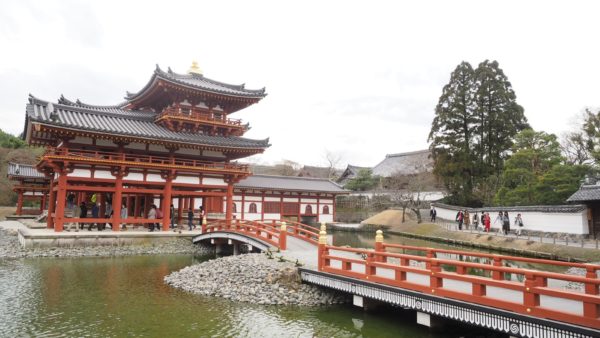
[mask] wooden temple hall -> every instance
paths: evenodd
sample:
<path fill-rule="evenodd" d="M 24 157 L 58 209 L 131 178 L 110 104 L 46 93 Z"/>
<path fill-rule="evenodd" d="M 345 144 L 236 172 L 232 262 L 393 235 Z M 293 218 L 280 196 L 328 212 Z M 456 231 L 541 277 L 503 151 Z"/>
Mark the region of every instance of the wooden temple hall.
<path fill-rule="evenodd" d="M 137 224 L 160 223 L 162 230 L 169 230 L 172 204 L 175 210 L 175 219 L 186 218 L 186 210 L 203 208 L 208 217 L 230 220 L 237 218 L 265 219 L 265 212 L 269 218 L 292 217 L 296 219 L 333 220 L 335 195 L 346 191 L 329 181 L 318 184 L 309 182 L 316 190 L 307 191 L 303 184 L 294 181 L 291 191 L 282 191 L 267 181 L 263 189 L 255 184 L 237 189 L 240 197 L 234 199 L 234 185 L 251 176 L 250 167 L 235 160 L 263 152 L 269 145 L 269 139 L 256 140 L 242 137 L 250 125 L 230 116 L 236 112 L 258 102 L 267 95 L 264 89 L 248 89 L 243 85 L 232 85 L 206 78 L 194 62 L 186 74 L 175 73 L 170 68 L 165 72 L 157 66 L 148 83 L 137 93 L 127 93 L 124 102 L 110 106 L 86 104 L 78 100 L 73 101 L 61 96 L 57 102 L 49 102 L 30 95 L 26 111 L 24 136 L 29 145 L 45 146 L 46 150 L 35 167 L 48 181 L 49 189 L 43 192 L 42 208 L 47 204 L 47 227 L 59 232 L 68 224 L 79 222 L 111 223 L 113 231 L 118 231 L 121 224 Z M 100 209 L 96 218 L 80 218 L 78 207 L 83 203 L 90 207 L 93 203 Z M 162 220 L 147 219 L 152 204 L 162 211 Z"/>

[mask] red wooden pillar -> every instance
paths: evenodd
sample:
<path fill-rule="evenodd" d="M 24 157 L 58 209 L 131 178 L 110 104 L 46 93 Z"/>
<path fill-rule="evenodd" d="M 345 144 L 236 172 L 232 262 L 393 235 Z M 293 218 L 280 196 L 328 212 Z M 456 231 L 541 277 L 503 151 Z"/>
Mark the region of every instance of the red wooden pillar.
<path fill-rule="evenodd" d="M 227 189 L 226 198 L 226 222 L 227 226 L 231 226 L 232 219 L 233 219 L 232 215 L 233 197 L 233 183 L 231 180 L 228 184 Z"/>
<path fill-rule="evenodd" d="M 55 232 L 62 232 L 64 223 L 64 216 L 66 200 L 66 195 L 67 177 L 66 173 L 59 173 L 58 182 L 58 190 L 56 194 L 56 208 L 55 213 L 54 228 Z"/>
<path fill-rule="evenodd" d="M 317 204 L 316 219 L 317 223 L 321 222 L 320 221 L 321 208 L 320 205 L 320 197 L 318 193 L 316 196 L 317 200 Z"/>
<path fill-rule="evenodd" d="M 113 195 L 112 204 L 113 215 L 112 220 L 112 231 L 120 231 L 121 216 L 122 196 L 122 185 L 123 177 L 122 173 L 117 173 L 115 181 L 115 191 Z"/>
<path fill-rule="evenodd" d="M 189 210 L 189 204 L 190 200 L 189 197 L 185 197 L 183 198 L 184 200 L 184 210 L 187 210 L 185 211 Z"/>
<path fill-rule="evenodd" d="M 178 217 L 177 224 L 181 224 L 182 223 L 183 213 L 184 208 L 183 207 L 183 198 L 184 197 L 180 196 L 178 198 Z"/>
<path fill-rule="evenodd" d="M 134 205 L 134 217 L 138 217 L 140 216 L 141 208 L 141 197 L 138 195 L 135 196 Z"/>
<path fill-rule="evenodd" d="M 195 210 L 195 197 L 190 197 L 190 206 L 189 204 L 190 209 Z"/>
<path fill-rule="evenodd" d="M 244 220 L 245 218 L 245 192 L 246 191 L 242 190 L 241 211 L 241 220 Z"/>
<path fill-rule="evenodd" d="M 16 214 L 18 216 L 22 215 L 23 199 L 23 193 L 24 193 L 22 189 L 19 189 L 18 192 L 18 196 Z"/>
<path fill-rule="evenodd" d="M 54 176 L 53 176 L 50 182 L 49 201 L 48 207 L 47 222 L 47 228 L 53 228 L 54 226 L 54 218 L 52 214 L 55 213 L 56 205 L 56 196 L 54 190 L 55 183 L 54 180 Z"/>
<path fill-rule="evenodd" d="M 46 193 L 42 191 L 42 195 L 40 201 L 40 212 L 42 213 L 45 208 L 46 194 Z"/>
<path fill-rule="evenodd" d="M 264 221 L 264 213 L 265 197 L 265 193 L 266 192 L 262 191 L 261 198 L 261 221 Z"/>
<path fill-rule="evenodd" d="M 162 207 L 163 214 L 162 225 L 162 230 L 165 231 L 169 230 L 171 214 L 170 206 L 171 202 L 172 190 L 172 181 L 173 177 L 170 173 L 169 175 L 167 175 L 165 184 L 163 192 Z"/>
<path fill-rule="evenodd" d="M 105 194 L 103 193 L 96 193 L 97 197 L 96 203 L 100 203 L 99 212 L 98 218 L 105 218 L 106 211 Z"/>

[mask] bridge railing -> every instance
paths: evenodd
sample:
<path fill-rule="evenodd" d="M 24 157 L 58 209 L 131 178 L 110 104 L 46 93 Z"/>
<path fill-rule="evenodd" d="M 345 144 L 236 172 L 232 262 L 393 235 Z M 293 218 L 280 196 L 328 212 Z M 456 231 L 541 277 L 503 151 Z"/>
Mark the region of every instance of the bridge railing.
<path fill-rule="evenodd" d="M 594 328 L 600 328 L 600 298 L 599 294 L 600 280 L 596 272 L 600 269 L 599 265 L 559 262 L 517 257 L 407 246 L 384 244 L 382 232 L 377 232 L 375 250 L 332 246 L 327 244 L 325 232 L 321 232 L 318 250 L 318 270 L 325 272 L 420 292 L 508 310 L 527 315 L 541 317 Z M 561 267 L 570 266 L 584 268 L 587 275 L 581 276 L 504 266 L 503 262 L 518 261 L 555 265 Z M 437 258 L 440 253 L 486 258 L 491 260 L 492 264 Z M 426 256 L 402 253 L 386 252 L 384 248 L 391 248 L 424 251 Z M 569 291 L 556 283 L 578 283 L 584 287 L 582 291 Z"/>
<path fill-rule="evenodd" d="M 226 220 L 216 220 L 202 225 L 202 233 L 218 231 L 229 231 L 246 235 L 259 239 L 275 247 L 285 250 L 286 246 L 285 236 L 281 236 L 280 229 L 272 224 L 257 221 L 243 220 L 234 220 L 230 222 Z"/>
<path fill-rule="evenodd" d="M 312 226 L 308 225 L 298 222 L 286 220 L 276 220 L 265 220 L 264 222 L 273 224 L 273 226 L 280 225 L 285 221 L 287 234 L 296 238 L 303 240 L 312 244 L 317 245 L 319 236 L 319 229 Z"/>

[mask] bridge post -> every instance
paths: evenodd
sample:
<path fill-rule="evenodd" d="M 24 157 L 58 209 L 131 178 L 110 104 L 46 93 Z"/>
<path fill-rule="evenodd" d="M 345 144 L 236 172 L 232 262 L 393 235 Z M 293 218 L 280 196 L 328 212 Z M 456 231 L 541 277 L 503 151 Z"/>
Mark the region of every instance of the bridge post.
<path fill-rule="evenodd" d="M 536 307 L 540 305 L 540 295 L 532 291 L 531 288 L 538 286 L 538 281 L 533 274 L 529 273 L 525 273 L 525 278 L 526 278 L 524 283 L 525 287 L 524 298 L 524 304 L 527 308 L 527 313 L 531 313 L 533 307 Z"/>
<path fill-rule="evenodd" d="M 325 255 L 328 255 L 327 242 L 327 235 L 325 231 L 320 231 L 319 235 L 318 248 L 318 271 L 322 271 L 324 266 L 328 266 L 329 264 L 329 260 L 324 258 Z"/>
<path fill-rule="evenodd" d="M 378 253 L 385 252 L 385 248 L 383 242 L 383 231 L 381 230 L 377 230 L 376 232 L 375 241 L 375 245 L 374 249 L 376 253 Z M 380 262 L 387 262 L 387 257 L 378 255 L 375 256 L 375 261 Z"/>
<path fill-rule="evenodd" d="M 287 246 L 287 227 L 286 222 L 282 222 L 280 227 L 279 238 L 279 244 L 280 250 L 286 250 Z"/>
<path fill-rule="evenodd" d="M 492 270 L 492 278 L 495 280 L 501 280 L 504 278 L 504 274 L 503 272 L 494 270 L 493 272 Z M 493 266 L 500 267 L 502 266 L 502 260 L 500 257 L 496 257 L 496 255 L 493 259 Z"/>
<path fill-rule="evenodd" d="M 583 308 L 584 316 L 585 317 L 597 319 L 600 315 L 599 306 L 594 303 L 589 303 L 583 302 L 584 310 Z M 599 288 L 598 284 L 585 283 L 585 293 L 589 295 L 599 295 Z M 586 278 L 597 279 L 598 277 L 595 265 L 589 265 L 586 269 Z"/>

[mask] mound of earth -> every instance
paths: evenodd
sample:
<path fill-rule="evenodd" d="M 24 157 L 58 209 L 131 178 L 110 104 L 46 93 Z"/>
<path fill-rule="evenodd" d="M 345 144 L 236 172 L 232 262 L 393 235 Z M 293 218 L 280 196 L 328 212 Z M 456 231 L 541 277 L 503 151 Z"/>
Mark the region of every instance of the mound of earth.
<path fill-rule="evenodd" d="M 398 226 L 402 224 L 402 210 L 397 210 L 389 209 L 391 210 L 386 210 L 379 213 L 361 222 L 362 225 L 374 225 L 386 227 L 393 227 Z M 407 211 L 406 216 L 406 222 L 415 220 L 415 216 Z"/>

